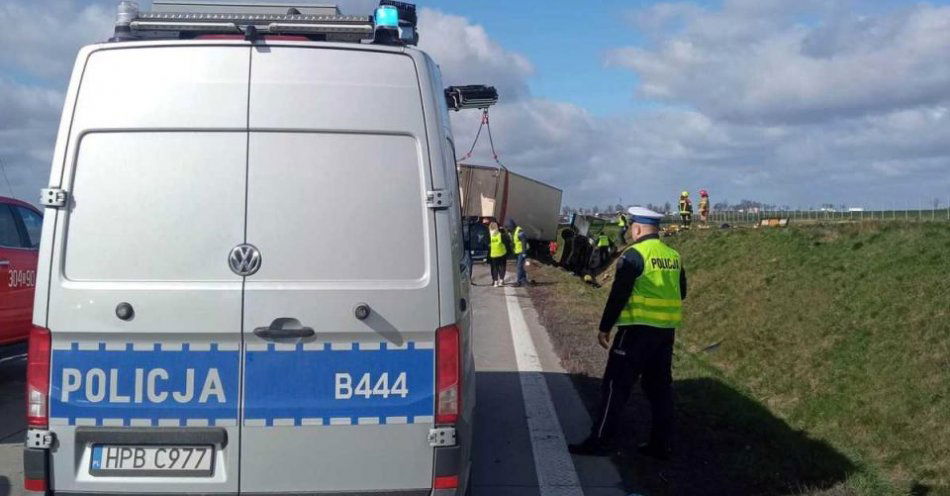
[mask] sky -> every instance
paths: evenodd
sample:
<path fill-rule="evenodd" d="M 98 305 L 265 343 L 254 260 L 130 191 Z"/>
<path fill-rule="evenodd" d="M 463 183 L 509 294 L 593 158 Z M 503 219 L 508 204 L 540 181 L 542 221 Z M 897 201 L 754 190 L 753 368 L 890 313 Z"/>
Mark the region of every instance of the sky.
<path fill-rule="evenodd" d="M 564 203 L 576 207 L 673 202 L 681 190 L 708 189 L 714 202 L 749 200 L 794 207 L 814 207 L 825 203 L 870 208 L 905 208 L 950 203 L 950 0 L 711 0 L 695 1 L 601 0 L 597 2 L 481 0 L 420 0 L 420 44 L 440 65 L 447 84 L 492 84 L 500 90 L 501 102 L 490 111 L 496 146 L 504 166 L 564 189 Z M 0 158 L 6 165 L 6 178 L 0 177 L 0 192 L 34 201 L 46 180 L 68 79 L 78 47 L 110 36 L 115 0 L 3 0 L 0 4 L 0 44 L 13 48 L 0 52 Z M 454 134 L 461 156 L 470 145 L 481 116 L 475 111 L 452 113 Z M 375 1 L 345 0 L 339 4 L 346 13 L 370 13 Z M 470 162 L 492 164 L 487 146 L 480 146 Z"/>

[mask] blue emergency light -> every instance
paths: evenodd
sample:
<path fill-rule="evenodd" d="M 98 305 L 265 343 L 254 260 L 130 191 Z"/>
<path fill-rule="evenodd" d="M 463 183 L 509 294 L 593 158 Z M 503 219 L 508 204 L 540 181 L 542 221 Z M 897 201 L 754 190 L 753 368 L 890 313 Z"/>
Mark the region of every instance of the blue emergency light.
<path fill-rule="evenodd" d="M 398 29 L 399 25 L 399 11 L 395 6 L 383 5 L 376 9 L 374 17 L 376 26 L 378 28 L 387 28 Z"/>
<path fill-rule="evenodd" d="M 417 19 L 416 8 L 414 4 L 396 0 L 381 0 L 374 14 L 375 34 L 374 42 L 379 44 L 414 45 L 418 44 L 418 34 L 416 30 Z"/>

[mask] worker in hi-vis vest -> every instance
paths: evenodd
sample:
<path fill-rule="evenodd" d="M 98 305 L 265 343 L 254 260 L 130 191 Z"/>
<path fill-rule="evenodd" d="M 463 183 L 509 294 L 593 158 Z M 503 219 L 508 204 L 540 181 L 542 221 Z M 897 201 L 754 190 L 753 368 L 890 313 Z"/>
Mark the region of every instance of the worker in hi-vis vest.
<path fill-rule="evenodd" d="M 494 288 L 503 286 L 506 272 L 507 254 L 507 249 L 505 245 L 502 232 L 499 229 L 497 223 L 491 222 L 489 226 L 489 261 Z"/>
<path fill-rule="evenodd" d="M 609 236 L 606 233 L 602 232 L 598 235 L 597 242 L 597 249 L 600 262 L 600 266 L 606 265 L 609 260 L 610 256 L 611 241 Z"/>
<path fill-rule="evenodd" d="M 506 224 L 507 229 L 511 234 L 513 253 L 516 257 L 516 273 L 517 279 L 514 286 L 519 287 L 527 284 L 526 264 L 527 260 L 527 240 L 523 229 L 518 225 L 514 219 L 509 219 Z"/>
<path fill-rule="evenodd" d="M 642 454 L 662 459 L 670 457 L 674 409 L 673 404 L 671 367 L 675 330 L 682 322 L 682 301 L 686 298 L 687 286 L 685 271 L 679 254 L 659 239 L 660 214 L 644 208 L 631 207 L 633 245 L 628 248 L 618 262 L 615 277 L 599 327 L 598 341 L 609 353 L 601 389 L 601 403 L 589 436 L 584 442 L 568 446 L 571 453 L 580 455 L 607 456 L 616 450 L 620 417 L 633 387 L 639 378 L 651 408 L 652 427 L 649 441 L 640 445 L 638 450 Z M 615 325 L 618 329 L 611 343 L 611 332 Z"/>
<path fill-rule="evenodd" d="M 619 228 L 618 241 L 618 246 L 623 246 L 626 242 L 626 233 L 628 229 L 628 224 L 626 216 L 623 212 L 618 212 L 618 217 L 617 224 Z"/>

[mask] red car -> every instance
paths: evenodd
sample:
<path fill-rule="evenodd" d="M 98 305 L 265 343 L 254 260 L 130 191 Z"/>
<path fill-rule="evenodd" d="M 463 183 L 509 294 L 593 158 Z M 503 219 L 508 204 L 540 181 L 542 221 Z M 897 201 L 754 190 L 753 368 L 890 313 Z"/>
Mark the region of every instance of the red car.
<path fill-rule="evenodd" d="M 0 196 L 0 347 L 26 341 L 31 326 L 39 242 L 42 225 L 42 215 L 39 210 L 25 202 Z"/>

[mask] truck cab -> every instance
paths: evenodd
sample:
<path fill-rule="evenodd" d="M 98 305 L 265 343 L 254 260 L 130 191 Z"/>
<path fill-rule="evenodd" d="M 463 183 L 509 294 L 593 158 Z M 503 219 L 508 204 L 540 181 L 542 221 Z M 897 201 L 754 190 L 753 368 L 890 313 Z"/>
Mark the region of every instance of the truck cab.
<path fill-rule="evenodd" d="M 324 6 L 154 1 L 151 12 L 139 12 L 131 2 L 121 3 L 113 41 L 85 47 L 79 52 L 68 91 L 44 203 L 38 284 L 28 358 L 28 438 L 24 456 L 27 489 L 52 494 L 343 494 L 456 495 L 467 490 L 474 404 L 474 363 L 453 140 L 438 66 L 415 46 L 415 11 L 412 5 L 386 1 L 373 16 L 344 16 Z"/>

